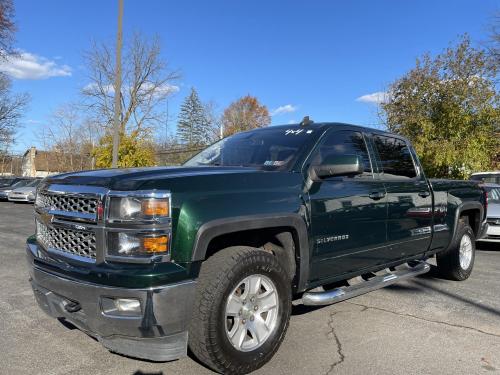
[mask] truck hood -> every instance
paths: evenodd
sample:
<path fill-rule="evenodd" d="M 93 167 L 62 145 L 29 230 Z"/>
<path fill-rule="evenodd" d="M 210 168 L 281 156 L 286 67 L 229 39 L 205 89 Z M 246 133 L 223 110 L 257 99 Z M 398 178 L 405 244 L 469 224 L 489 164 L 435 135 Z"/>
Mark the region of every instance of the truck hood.
<path fill-rule="evenodd" d="M 140 188 L 149 181 L 200 176 L 239 174 L 244 174 L 260 172 L 258 169 L 247 167 L 151 167 L 149 168 L 105 169 L 63 174 L 49 177 L 44 180 L 44 184 L 54 184 L 85 185 L 98 186 L 116 190 L 136 190 Z"/>

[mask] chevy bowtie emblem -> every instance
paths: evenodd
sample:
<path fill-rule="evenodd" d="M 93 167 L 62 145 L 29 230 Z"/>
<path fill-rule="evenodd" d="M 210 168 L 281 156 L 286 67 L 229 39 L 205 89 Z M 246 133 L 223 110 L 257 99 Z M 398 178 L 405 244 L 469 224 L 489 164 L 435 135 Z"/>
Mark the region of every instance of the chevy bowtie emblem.
<path fill-rule="evenodd" d="M 54 220 L 54 216 L 46 211 L 45 211 L 41 213 L 40 218 L 43 223 L 47 226 L 51 224 L 53 221 Z"/>

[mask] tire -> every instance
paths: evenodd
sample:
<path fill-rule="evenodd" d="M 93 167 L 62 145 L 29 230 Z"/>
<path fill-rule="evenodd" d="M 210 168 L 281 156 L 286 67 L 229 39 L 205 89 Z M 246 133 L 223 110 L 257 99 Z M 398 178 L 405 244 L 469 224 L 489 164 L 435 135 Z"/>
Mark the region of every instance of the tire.
<path fill-rule="evenodd" d="M 291 283 L 285 269 L 274 255 L 259 249 L 237 246 L 221 250 L 203 263 L 198 280 L 194 307 L 189 329 L 189 348 L 200 361 L 215 371 L 226 374 L 243 374 L 251 372 L 259 368 L 269 361 L 278 349 L 284 338 L 289 322 L 291 310 Z M 276 305 L 276 309 L 271 309 L 267 312 L 260 312 L 264 303 L 268 306 Z M 257 294 L 251 293 L 258 283 L 259 277 L 261 287 Z M 262 320 L 269 324 L 269 331 L 263 329 Z M 261 340 L 259 344 L 257 332 L 259 332 Z M 233 335 L 233 342 L 229 335 Z M 259 330 L 254 329 L 258 326 Z"/>
<path fill-rule="evenodd" d="M 475 257 L 475 236 L 473 230 L 466 222 L 459 220 L 456 235 L 452 245 L 446 252 L 437 255 L 437 267 L 438 275 L 451 280 L 462 281 L 467 279 L 470 275 L 473 268 Z"/>

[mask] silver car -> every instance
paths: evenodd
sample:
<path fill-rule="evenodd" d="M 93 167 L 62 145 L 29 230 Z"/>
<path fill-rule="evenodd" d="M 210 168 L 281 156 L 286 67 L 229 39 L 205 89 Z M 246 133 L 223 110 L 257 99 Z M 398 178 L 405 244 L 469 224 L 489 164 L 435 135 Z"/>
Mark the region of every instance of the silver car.
<path fill-rule="evenodd" d="M 8 193 L 8 200 L 16 202 L 35 202 L 36 189 L 41 180 L 37 179 L 31 181 L 27 184 L 25 186 L 17 188 Z"/>
<path fill-rule="evenodd" d="M 500 242 L 500 185 L 496 184 L 487 184 L 482 185 L 484 189 L 488 192 L 488 202 L 487 215 L 488 229 L 485 237 L 480 241 L 491 242 Z"/>
<path fill-rule="evenodd" d="M 7 200 L 8 198 L 8 194 L 14 190 L 18 188 L 23 187 L 35 180 L 31 178 L 16 178 L 14 183 L 12 183 L 12 180 L 8 182 L 5 186 L 1 187 L 0 188 L 0 200 Z"/>

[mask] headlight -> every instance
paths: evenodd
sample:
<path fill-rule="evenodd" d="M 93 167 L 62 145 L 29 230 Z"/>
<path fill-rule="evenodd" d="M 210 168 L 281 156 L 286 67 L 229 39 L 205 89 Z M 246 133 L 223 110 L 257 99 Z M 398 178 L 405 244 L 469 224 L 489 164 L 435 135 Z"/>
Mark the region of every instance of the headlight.
<path fill-rule="evenodd" d="M 112 221 L 115 220 L 123 221 L 142 220 L 153 220 L 159 218 L 166 218 L 170 216 L 170 202 L 168 197 L 162 198 L 139 197 L 132 196 L 128 197 L 111 197 L 110 201 L 108 219 Z"/>
<path fill-rule="evenodd" d="M 108 255 L 122 257 L 150 257 L 156 255 L 167 255 L 169 248 L 169 241 L 170 239 L 168 234 L 145 234 L 118 232 L 111 232 L 108 236 Z"/>

